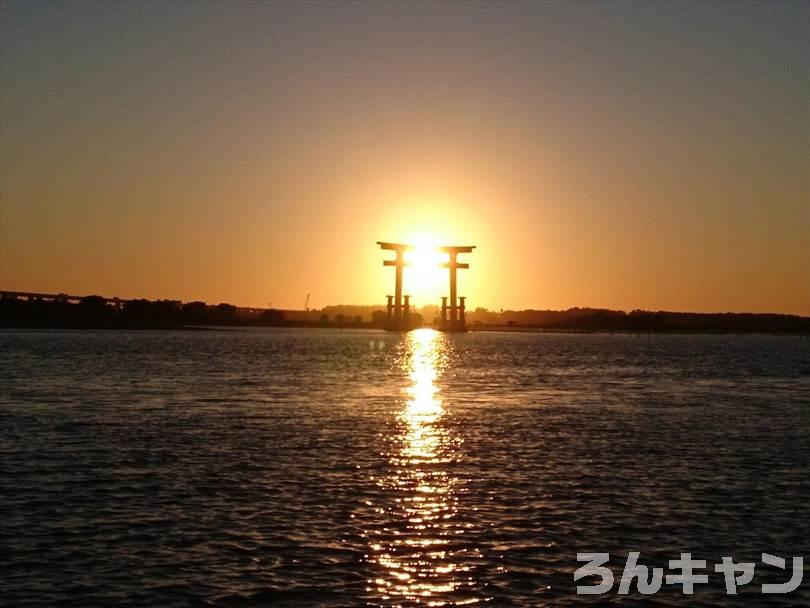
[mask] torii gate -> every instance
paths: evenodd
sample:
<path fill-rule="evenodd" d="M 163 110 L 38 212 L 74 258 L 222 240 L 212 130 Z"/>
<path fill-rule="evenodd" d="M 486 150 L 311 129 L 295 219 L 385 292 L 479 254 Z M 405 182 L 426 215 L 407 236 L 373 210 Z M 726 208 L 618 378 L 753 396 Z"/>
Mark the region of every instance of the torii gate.
<path fill-rule="evenodd" d="M 402 288 L 404 267 L 411 264 L 405 260 L 405 252 L 415 249 L 412 245 L 377 241 L 377 244 L 384 250 L 391 250 L 397 252 L 394 260 L 384 260 L 383 266 L 395 266 L 395 296 L 387 295 L 387 320 L 385 329 L 392 330 L 401 330 L 408 329 L 410 308 L 410 296 L 405 295 L 403 300 Z"/>
<path fill-rule="evenodd" d="M 450 318 L 448 323 L 447 314 L 447 297 L 442 297 L 442 321 L 441 328 L 446 331 L 466 331 L 465 306 L 465 297 L 457 298 L 457 278 L 456 273 L 457 269 L 468 269 L 470 264 L 456 261 L 458 253 L 470 253 L 476 246 L 447 246 L 437 248 L 439 252 L 447 253 L 449 258 L 447 263 L 442 264 L 442 267 L 449 269 L 450 305 Z M 460 299 L 460 306 L 456 301 Z"/>
<path fill-rule="evenodd" d="M 395 296 L 387 295 L 387 317 L 385 329 L 390 330 L 405 330 L 410 329 L 410 296 L 402 294 L 403 277 L 404 267 L 411 265 L 405 258 L 405 252 L 413 250 L 414 245 L 377 241 L 382 250 L 395 251 L 396 257 L 392 260 L 384 260 L 383 266 L 395 266 Z M 449 269 L 450 303 L 450 319 L 447 318 L 447 297 L 442 297 L 442 307 L 441 330 L 446 331 L 466 331 L 465 306 L 465 297 L 457 297 L 457 269 L 469 269 L 469 263 L 458 262 L 457 256 L 461 253 L 470 253 L 476 246 L 447 246 L 435 248 L 440 252 L 448 254 L 448 261 L 440 266 Z"/>

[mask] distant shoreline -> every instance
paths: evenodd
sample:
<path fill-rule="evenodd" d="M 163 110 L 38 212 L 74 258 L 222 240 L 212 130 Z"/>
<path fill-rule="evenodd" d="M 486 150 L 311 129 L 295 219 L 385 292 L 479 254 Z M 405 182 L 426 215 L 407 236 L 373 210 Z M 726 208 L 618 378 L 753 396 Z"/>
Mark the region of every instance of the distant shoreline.
<path fill-rule="evenodd" d="M 382 329 L 386 323 L 385 307 L 348 305 L 328 306 L 322 309 L 290 310 L 239 307 L 226 303 L 211 305 L 204 302 L 183 302 L 171 300 L 128 299 L 0 291 L 0 328 L 52 329 L 165 329 L 199 331 L 230 327 L 271 327 L 349 329 Z M 487 331 L 544 333 L 709 334 L 810 334 L 810 317 L 771 313 L 698 313 L 636 310 L 630 311 L 590 308 L 573 308 L 561 311 L 528 309 L 492 311 L 480 307 L 467 312 L 466 325 L 470 332 Z M 438 318 L 437 307 L 425 306 L 410 313 L 415 326 L 436 327 Z"/>
<path fill-rule="evenodd" d="M 29 326 L 12 326 L 0 324 L 0 331 L 45 332 L 95 331 L 100 332 L 148 332 L 152 331 L 167 332 L 226 332 L 235 330 L 252 328 L 258 330 L 266 329 L 344 331 L 349 330 L 358 330 L 379 333 L 394 333 L 369 324 L 344 326 L 309 324 L 265 325 L 235 325 L 201 326 L 190 325 L 174 326 L 111 327 Z M 512 333 L 568 335 L 623 335 L 627 336 L 660 335 L 714 335 L 718 336 L 741 335 L 760 335 L 810 337 L 810 331 L 770 330 L 653 330 L 575 329 L 551 328 L 524 326 L 490 326 L 470 327 L 466 333 Z M 424 325 L 413 329 L 437 329 L 430 325 Z"/>

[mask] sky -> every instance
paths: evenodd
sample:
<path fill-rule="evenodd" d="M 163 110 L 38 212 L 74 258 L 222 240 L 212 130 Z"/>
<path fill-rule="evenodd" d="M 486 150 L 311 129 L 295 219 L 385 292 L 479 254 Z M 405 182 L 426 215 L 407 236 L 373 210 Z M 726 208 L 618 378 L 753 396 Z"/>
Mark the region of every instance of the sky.
<path fill-rule="evenodd" d="M 287 308 L 336 304 L 377 304 L 393 291 L 393 274 L 375 241 L 427 241 L 447 245 L 476 245 L 458 282 L 469 307 L 563 309 L 576 306 L 658 310 L 810 313 L 810 2 L 508 3 L 12 2 L 0 6 L 0 290 L 177 299 Z M 448 290 L 442 281 L 426 291 L 416 271 L 404 277 L 417 305 L 437 303 Z"/>

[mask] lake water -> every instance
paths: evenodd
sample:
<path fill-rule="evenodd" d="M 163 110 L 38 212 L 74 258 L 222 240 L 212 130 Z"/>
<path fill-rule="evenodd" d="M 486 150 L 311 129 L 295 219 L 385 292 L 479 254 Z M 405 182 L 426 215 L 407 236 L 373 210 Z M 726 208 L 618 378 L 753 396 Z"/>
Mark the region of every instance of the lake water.
<path fill-rule="evenodd" d="M 480 333 L 445 335 L 426 329 L 402 335 L 371 331 L 235 329 L 217 331 L 109 332 L 0 331 L 0 604 L 7 606 L 447 606 L 462 605 L 511 606 L 638 605 L 796 606 L 810 604 L 808 564 L 800 588 L 789 595 L 762 594 L 760 584 L 787 582 L 793 556 L 810 557 L 810 340 L 796 336 L 659 336 Z M 639 563 L 665 568 L 684 551 L 708 562 L 709 583 L 696 585 L 694 597 L 667 583 L 655 595 L 618 596 L 618 580 L 630 551 L 640 551 Z M 578 552 L 608 552 L 617 583 L 605 596 L 577 596 L 576 584 L 596 584 L 598 576 L 574 582 Z M 757 564 L 753 582 L 727 596 L 723 575 L 709 570 L 725 556 Z M 787 558 L 787 571 L 762 564 L 762 552 Z"/>

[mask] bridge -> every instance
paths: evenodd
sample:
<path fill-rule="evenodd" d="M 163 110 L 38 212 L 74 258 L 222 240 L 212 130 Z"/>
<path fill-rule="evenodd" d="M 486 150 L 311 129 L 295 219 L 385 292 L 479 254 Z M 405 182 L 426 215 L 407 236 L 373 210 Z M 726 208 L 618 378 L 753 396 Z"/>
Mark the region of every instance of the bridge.
<path fill-rule="evenodd" d="M 99 296 L 79 296 L 62 293 L 56 294 L 16 291 L 0 290 L 0 298 L 25 300 L 29 301 L 40 300 L 38 301 L 78 303 L 89 297 L 98 298 L 106 304 L 111 304 L 119 308 L 129 301 L 134 301 L 134 299 L 127 299 L 115 297 L 110 298 Z"/>

